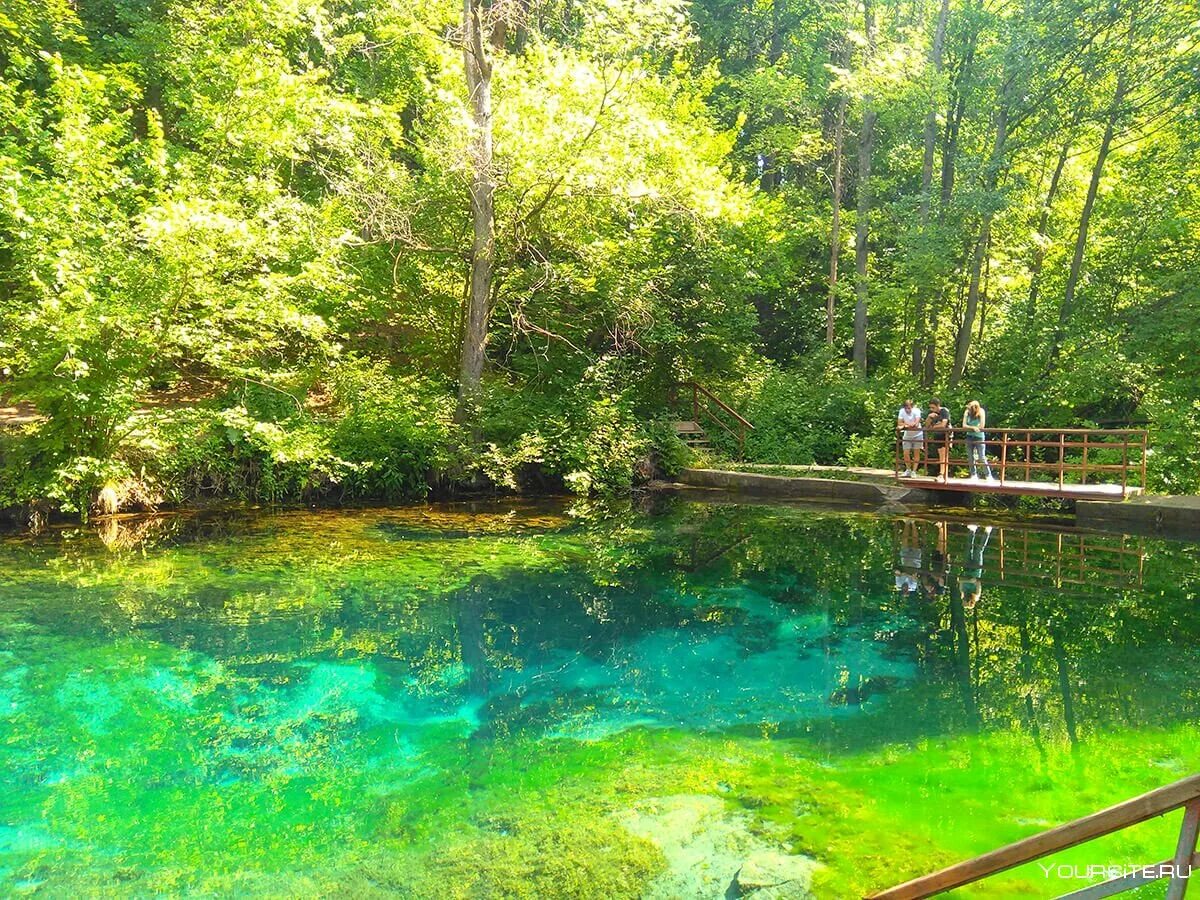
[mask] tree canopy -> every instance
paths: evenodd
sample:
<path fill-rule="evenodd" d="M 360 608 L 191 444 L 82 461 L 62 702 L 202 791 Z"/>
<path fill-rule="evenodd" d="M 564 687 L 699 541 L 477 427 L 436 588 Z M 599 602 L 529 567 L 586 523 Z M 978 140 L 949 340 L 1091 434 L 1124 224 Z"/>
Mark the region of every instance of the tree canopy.
<path fill-rule="evenodd" d="M 560 479 L 580 490 L 620 489 L 642 456 L 681 454 L 667 425 L 669 385 L 694 378 L 718 390 L 759 424 L 747 452 L 764 461 L 878 462 L 887 452 L 894 400 L 907 391 L 940 391 L 954 407 L 979 396 L 996 426 L 1151 422 L 1156 486 L 1180 491 L 1200 486 L 1200 379 L 1191 338 L 1200 324 L 1200 17 L 1190 2 L 1059 0 L 1037 3 L 763 0 L 333 0 L 303 4 L 281 0 L 1 0 L 0 14 L 0 401 L 29 403 L 38 421 L 0 439 L 0 506 L 42 498 L 85 510 L 103 485 L 122 485 L 122 502 L 159 502 L 200 496 L 415 495 L 438 481 Z"/>

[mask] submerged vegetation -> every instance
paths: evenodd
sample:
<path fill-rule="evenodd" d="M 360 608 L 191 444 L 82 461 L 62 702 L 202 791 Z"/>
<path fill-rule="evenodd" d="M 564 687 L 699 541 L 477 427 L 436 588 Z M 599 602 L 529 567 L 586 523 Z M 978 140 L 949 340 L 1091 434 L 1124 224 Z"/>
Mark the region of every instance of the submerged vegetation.
<path fill-rule="evenodd" d="M 0 507 L 40 502 L 67 511 L 146 507 L 213 496 L 261 499 L 408 498 L 459 485 L 544 486 L 608 494 L 685 457 L 669 426 L 671 384 L 697 378 L 745 411 L 757 427 L 746 450 L 754 462 L 878 464 L 886 455 L 898 395 L 936 389 L 955 410 L 973 395 L 984 399 L 992 426 L 1150 421 L 1155 431 L 1151 478 L 1160 489 L 1189 490 L 1200 484 L 1200 378 L 1191 341 L 1200 323 L 1200 141 L 1195 7 L 1175 0 L 1019 4 L 682 0 L 466 0 L 234 0 L 6 0 L 0 8 L 0 404 L 27 412 L 28 424 L 0 429 Z"/>
<path fill-rule="evenodd" d="M 1197 756 L 1196 548 L 1087 534 L 1090 569 L 1074 555 L 1082 540 L 1015 524 L 983 553 L 983 596 L 973 604 L 955 586 L 975 541 L 965 526 L 790 509 L 670 504 L 647 510 L 579 500 L 570 507 L 552 504 L 107 520 L 100 526 L 0 539 L 0 770 L 0 890 L 6 894 L 479 897 L 722 897 L 743 863 L 761 853 L 802 862 L 816 896 L 851 897 L 1030 834 L 1195 770 Z M 1058 863 L 1144 863 L 1170 852 L 1175 822 L 1167 819 L 1055 857 Z M 931 571 L 944 545 L 948 591 L 898 593 L 894 571 L 920 549 Z M 981 887 L 978 896 L 1023 897 L 1048 893 L 1045 875 L 1033 865 Z M 798 881 L 781 895 L 803 897 L 809 884 Z"/>

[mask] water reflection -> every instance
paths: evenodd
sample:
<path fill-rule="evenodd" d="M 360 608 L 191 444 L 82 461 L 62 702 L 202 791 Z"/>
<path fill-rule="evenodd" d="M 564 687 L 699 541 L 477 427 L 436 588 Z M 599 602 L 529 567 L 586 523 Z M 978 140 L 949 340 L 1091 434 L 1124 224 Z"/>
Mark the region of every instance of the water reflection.
<path fill-rule="evenodd" d="M 1080 695 L 1084 695 L 1092 726 L 1121 721 L 1127 726 L 1143 719 L 1146 710 L 1136 711 L 1138 702 L 1160 705 L 1166 698 L 1122 682 L 1120 672 L 1145 674 L 1156 663 L 1142 657 L 1139 647 L 1153 647 L 1163 662 L 1158 671 L 1170 672 L 1169 660 L 1189 655 L 1189 671 L 1198 661 L 1167 634 L 1173 627 L 1195 628 L 1194 617 L 1157 607 L 1156 598 L 1143 590 L 1148 549 L 1143 539 L 1021 523 L 997 525 L 939 519 L 903 518 L 892 523 L 892 552 L 896 589 L 902 598 L 912 594 L 915 581 L 938 624 L 929 633 L 924 652 L 946 659 L 964 726 L 972 730 L 1004 720 L 1005 710 L 1014 709 L 1025 729 L 1039 742 L 1045 725 L 1052 724 L 1074 746 L 1081 740 Z M 986 583 L 993 599 L 984 607 L 981 601 Z M 1181 559 L 1177 573 L 1192 571 Z M 1174 596 L 1169 589 L 1157 596 Z"/>
<path fill-rule="evenodd" d="M 1043 525 L 1018 524 L 998 525 L 905 517 L 893 523 L 895 585 L 900 594 L 915 592 L 918 583 L 927 597 L 943 595 L 949 577 L 954 575 L 965 605 L 971 609 L 981 597 L 984 580 L 999 586 L 1016 587 L 1086 596 L 1109 593 L 1116 589 L 1141 590 L 1147 553 L 1144 539 L 1123 535 L 1097 534 Z"/>
<path fill-rule="evenodd" d="M 177 871 L 204 857 L 255 865 L 246 828 L 279 841 L 262 854 L 323 868 L 357 839 L 392 841 L 387 852 L 427 840 L 463 859 L 450 836 L 517 818 L 505 841 L 566 810 L 596 825 L 593 784 L 553 803 L 539 799 L 569 774 L 613 773 L 612 808 L 679 793 L 741 791 L 747 810 L 784 803 L 800 835 L 820 818 L 835 841 L 847 808 L 880 810 L 898 770 L 912 775 L 888 820 L 856 825 L 856 834 L 903 835 L 917 818 L 910 807 L 984 744 L 983 764 L 955 796 L 995 803 L 1044 755 L 1076 758 L 1066 748 L 1133 747 L 1175 776 L 1179 753 L 1154 737 L 1200 718 L 1200 572 L 1196 548 L 1039 526 L 821 512 L 812 509 L 667 503 L 647 509 L 578 505 L 464 507 L 150 520 L 0 540 L 0 767 L 10 777 L 0 812 L 0 894 L 8 871 L 34 872 L 58 896 L 79 873 L 110 866 L 110 847 L 131 848 L 128 863 Z M 737 754 L 752 753 L 758 787 L 730 789 Z M 513 859 L 556 858 L 556 846 L 524 845 Z M 1025 806 L 1046 792 L 1031 776 L 1023 785 Z M 956 804 L 929 801 L 923 815 L 931 822 Z M 82 834 L 99 849 L 91 858 L 73 849 Z M 698 767 L 676 778 L 667 756 Z M 1005 773 L 1000 788 L 986 781 L 988 769 Z M 50 852 L 62 853 L 62 871 L 44 862 Z M 808 766 L 810 785 L 796 781 L 797 766 Z M 277 885 L 265 895 L 304 895 Z M 1125 770 L 1091 779 L 1111 785 Z"/>

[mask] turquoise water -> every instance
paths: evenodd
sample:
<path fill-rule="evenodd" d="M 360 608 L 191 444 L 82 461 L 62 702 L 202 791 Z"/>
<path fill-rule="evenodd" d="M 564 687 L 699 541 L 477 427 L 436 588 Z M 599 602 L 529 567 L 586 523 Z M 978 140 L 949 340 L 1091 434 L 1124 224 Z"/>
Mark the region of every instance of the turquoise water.
<path fill-rule="evenodd" d="M 0 891 L 50 896 L 723 896 L 744 862 L 769 858 L 792 873 L 774 896 L 853 897 L 1076 816 L 1200 769 L 1197 547 L 1014 522 L 894 518 L 793 508 L 664 502 L 646 506 L 552 503 L 139 518 L 0 541 Z M 1173 822 L 1161 821 L 1062 857 L 1072 864 L 1148 863 L 1171 855 Z M 1049 896 L 1073 888 L 1030 868 L 969 892 L 978 896 Z"/>

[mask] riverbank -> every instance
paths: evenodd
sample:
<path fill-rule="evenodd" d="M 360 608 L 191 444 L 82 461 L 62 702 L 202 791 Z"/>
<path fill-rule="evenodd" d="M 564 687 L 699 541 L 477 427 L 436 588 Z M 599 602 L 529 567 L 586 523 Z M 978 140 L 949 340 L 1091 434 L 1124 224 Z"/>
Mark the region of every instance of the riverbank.
<path fill-rule="evenodd" d="M 722 469 L 682 469 L 675 481 L 656 484 L 659 489 L 698 495 L 710 491 L 771 501 L 800 501 L 849 505 L 870 509 L 973 508 L 987 495 L 953 490 L 930 490 L 898 482 L 883 470 L 854 469 L 853 480 L 833 478 L 831 467 L 822 467 L 819 478 Z M 1187 540 L 1200 538 L 1200 497 L 1144 495 L 1123 500 L 1054 500 L 1048 505 L 1084 528 L 1115 533 L 1129 533 Z M 789 467 L 806 472 L 809 467 Z M 784 467 L 773 467 L 775 473 Z"/>

